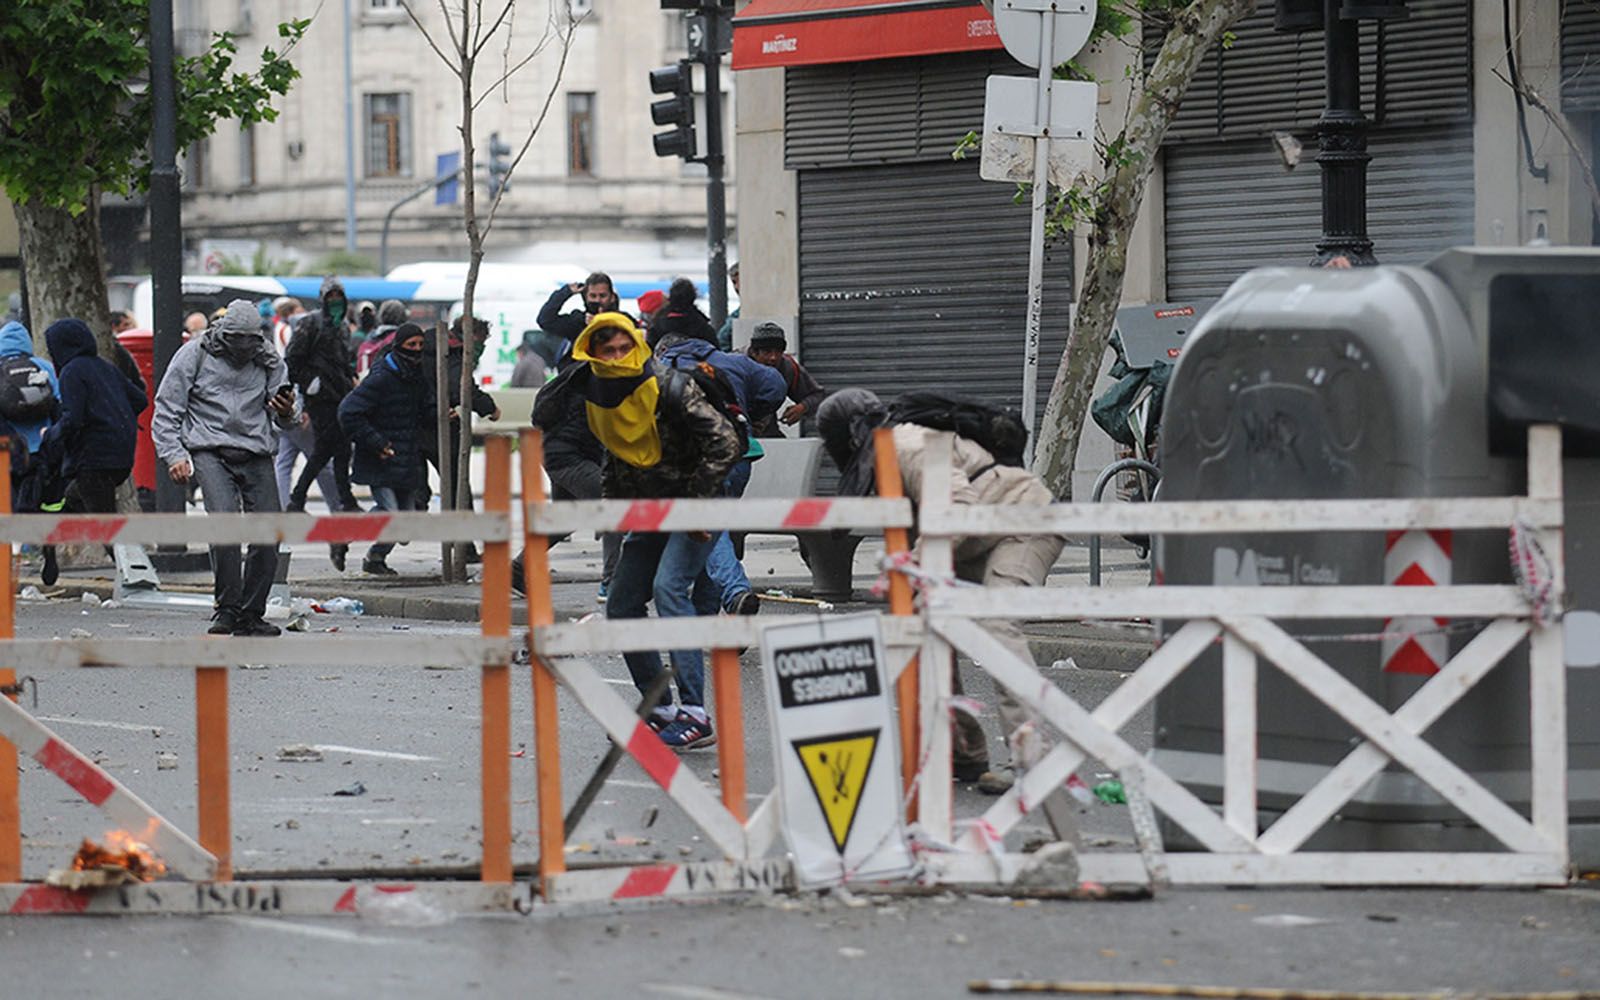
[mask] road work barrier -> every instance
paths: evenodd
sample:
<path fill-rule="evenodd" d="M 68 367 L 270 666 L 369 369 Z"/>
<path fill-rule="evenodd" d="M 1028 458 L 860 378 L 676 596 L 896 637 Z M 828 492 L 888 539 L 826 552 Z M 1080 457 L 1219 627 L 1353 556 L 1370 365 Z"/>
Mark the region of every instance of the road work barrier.
<path fill-rule="evenodd" d="M 1005 852 L 1004 837 L 1087 759 L 1097 759 L 1141 784 L 1155 808 L 1203 849 L 1160 859 L 1172 882 L 1181 884 L 1464 885 L 1556 885 L 1568 878 L 1566 682 L 1562 627 L 1564 584 L 1561 436 L 1553 425 L 1528 430 L 1527 496 L 1461 499 L 1201 501 L 1124 505 L 954 506 L 949 499 L 950 437 L 927 449 L 919 512 L 921 609 L 926 625 L 920 659 L 925 770 L 918 816 L 930 839 L 955 848 L 925 856 L 934 879 L 953 882 L 1006 880 L 1023 859 Z M 1350 586 L 1203 586 L 987 588 L 957 584 L 952 575 L 952 539 L 980 536 L 1464 531 L 1473 529 L 1509 532 L 1516 585 Z M 935 723 L 950 700 L 952 656 L 964 653 L 1059 733 L 1062 739 L 979 818 L 951 818 L 949 729 Z M 1007 649 L 979 624 L 990 619 L 1095 619 L 1128 617 L 1183 621 L 1149 659 L 1091 712 Z M 1278 623 L 1282 620 L 1330 622 L 1338 619 L 1486 620 L 1485 626 L 1391 713 Z M 1529 645 L 1527 817 L 1422 738 L 1428 729 L 1524 640 Z M 1303 847 L 1355 794 L 1391 764 L 1407 769 L 1505 850 L 1313 851 Z M 1258 671 L 1264 661 L 1288 677 L 1355 731 L 1347 754 L 1264 830 L 1258 808 Z M 1119 731 L 1206 650 L 1221 643 L 1222 787 L 1220 812 L 1132 747 Z M 1081 878 L 1104 882 L 1141 880 L 1152 875 L 1149 852 L 1081 853 Z M 1395 638 L 1391 629 L 1371 638 L 1374 644 Z"/>
<path fill-rule="evenodd" d="M 513 886 L 510 730 L 511 592 L 511 440 L 505 437 L 488 438 L 484 512 L 224 515 L 11 515 L 9 450 L 0 447 L 0 689 L 11 698 L 0 697 L 0 913 L 160 912 L 355 913 L 367 903 L 378 906 L 430 899 L 454 909 L 508 909 L 526 904 Z M 229 668 L 252 662 L 294 667 L 331 664 L 474 668 L 481 671 L 481 883 L 363 883 L 305 880 L 233 882 L 229 728 Z M 69 543 L 216 544 L 343 543 L 347 542 L 483 542 L 481 636 L 471 637 L 286 636 L 279 638 L 204 637 L 17 640 L 12 545 Z M 198 831 L 192 840 L 17 704 L 19 666 L 32 674 L 86 667 L 191 668 L 195 675 Z M 22 881 L 18 764 L 19 749 L 104 814 L 108 822 L 149 847 L 186 886 L 167 881 L 138 882 L 99 892 L 80 892 Z"/>
<path fill-rule="evenodd" d="M 533 673 L 540 854 L 539 873 L 544 896 L 555 901 L 640 898 L 793 887 L 793 870 L 788 860 L 768 857 L 778 831 L 777 800 L 770 794 L 748 811 L 739 649 L 760 645 L 762 622 L 748 617 L 611 620 L 555 625 L 548 573 L 548 537 L 578 531 L 682 531 L 863 530 L 883 532 L 887 551 L 905 553 L 912 515 L 885 432 L 878 440 L 879 497 L 730 500 L 546 501 L 540 474 L 542 443 L 537 431 L 526 431 L 521 444 L 531 656 Z M 556 688 L 558 681 L 687 815 L 722 856 L 718 861 L 566 870 Z M 709 647 L 714 717 L 716 721 L 720 798 L 693 774 L 583 658 L 603 653 Z M 903 780 L 910 786 L 917 748 L 915 671 L 903 671 L 921 641 L 908 581 L 896 573 L 891 580 L 891 615 L 882 622 L 891 676 L 898 676 Z"/>

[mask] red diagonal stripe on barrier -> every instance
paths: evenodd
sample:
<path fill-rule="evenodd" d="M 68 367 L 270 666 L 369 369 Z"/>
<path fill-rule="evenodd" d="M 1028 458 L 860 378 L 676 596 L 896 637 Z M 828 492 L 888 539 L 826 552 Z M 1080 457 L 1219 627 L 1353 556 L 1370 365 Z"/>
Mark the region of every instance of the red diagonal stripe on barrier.
<path fill-rule="evenodd" d="M 115 785 L 104 773 L 65 744 L 52 737 L 34 756 L 36 761 L 61 779 L 80 794 L 92 805 L 99 806 L 115 791 Z"/>
<path fill-rule="evenodd" d="M 626 748 L 648 775 L 664 789 L 668 789 L 681 763 L 680 758 L 662 742 L 658 736 L 643 721 L 637 723 Z"/>
<path fill-rule="evenodd" d="M 333 912 L 357 912 L 356 899 L 357 888 L 351 885 L 340 897 L 333 907 Z M 392 894 L 412 892 L 416 886 L 409 884 L 399 884 L 397 885 L 376 885 L 372 888 L 378 892 Z"/>
<path fill-rule="evenodd" d="M 804 528 L 815 527 L 825 518 L 831 506 L 831 500 L 810 498 L 795 501 L 780 526 L 787 528 Z"/>
<path fill-rule="evenodd" d="M 666 890 L 679 866 L 675 865 L 637 867 L 631 870 L 622 884 L 613 894 L 612 899 L 650 897 L 660 895 Z"/>
<path fill-rule="evenodd" d="M 656 500 L 638 500 L 631 503 L 627 512 L 618 524 L 617 531 L 655 532 L 670 512 L 673 500 Z"/>
<path fill-rule="evenodd" d="M 1453 539 L 1453 529 L 1429 529 L 1427 532 L 1444 555 L 1448 558 L 1452 557 Z"/>
<path fill-rule="evenodd" d="M 391 515 L 374 513 L 359 515 L 346 515 L 339 517 L 319 517 L 306 535 L 306 542 L 342 543 L 375 541 L 391 520 Z"/>
<path fill-rule="evenodd" d="M 113 517 L 93 519 L 62 521 L 56 524 L 46 539 L 45 544 L 108 543 L 112 541 L 126 523 L 127 517 Z"/>
<path fill-rule="evenodd" d="M 91 899 L 91 893 L 72 891 L 58 887 L 39 885 L 25 888 L 9 910 L 11 915 L 81 913 L 86 910 Z"/>
<path fill-rule="evenodd" d="M 1435 582 L 1418 564 L 1412 563 L 1393 581 L 1393 585 L 1402 586 L 1434 586 Z"/>
<path fill-rule="evenodd" d="M 1409 639 L 1388 659 L 1383 668 L 1384 672 L 1430 676 L 1439 672 L 1441 668 L 1428 653 L 1413 639 Z"/>
<path fill-rule="evenodd" d="M 1388 531 L 1385 537 L 1385 552 L 1386 554 L 1393 549 L 1396 544 L 1405 536 L 1406 532 L 1402 531 Z"/>

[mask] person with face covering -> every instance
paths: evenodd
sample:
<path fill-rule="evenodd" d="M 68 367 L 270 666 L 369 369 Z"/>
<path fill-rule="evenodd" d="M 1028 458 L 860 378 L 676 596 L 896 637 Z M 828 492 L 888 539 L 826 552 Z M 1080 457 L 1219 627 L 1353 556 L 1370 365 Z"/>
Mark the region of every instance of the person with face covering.
<path fill-rule="evenodd" d="M 244 298 L 231 301 L 224 315 L 201 336 L 186 342 L 174 356 L 158 390 L 152 432 L 156 453 L 176 483 L 197 480 L 207 513 L 268 513 L 280 510 L 273 466 L 280 432 L 293 426 L 299 413 L 284 362 L 262 332 L 254 305 Z M 209 633 L 273 637 L 281 631 L 263 619 L 277 564 L 276 544 L 256 544 L 242 561 L 239 546 L 217 545 L 209 549 L 214 579 L 214 614 Z"/>
<path fill-rule="evenodd" d="M 575 282 L 557 287 L 537 315 L 538 326 L 546 332 L 569 342 L 574 340 L 594 317 L 602 312 L 617 311 L 619 304 L 612 279 L 606 274 L 598 271 L 589 275 L 584 282 Z M 560 311 L 573 294 L 581 294 L 583 298 L 583 310 Z"/>
<path fill-rule="evenodd" d="M 314 447 L 293 489 L 286 510 L 304 511 L 309 488 L 323 467 L 332 462 L 340 509 L 351 511 L 359 509 L 349 484 L 350 441 L 341 431 L 337 414 L 339 403 L 353 389 L 355 368 L 346 320 L 348 305 L 342 283 L 330 276 L 323 281 L 321 289 L 322 308 L 300 320 L 284 356 L 290 378 L 302 393 L 315 439 Z M 334 551 L 335 565 L 342 569 L 343 555 Z"/>
<path fill-rule="evenodd" d="M 338 415 L 342 430 L 353 443 L 354 459 L 351 478 L 370 487 L 377 510 L 408 511 L 415 509 L 415 495 L 426 488 L 421 427 L 433 417 L 432 373 L 424 364 L 424 334 L 418 324 L 407 322 L 396 328 L 393 348 L 373 365 L 365 379 L 339 404 Z M 373 544 L 363 560 L 364 572 L 381 576 L 397 575 L 386 561 L 394 543 Z"/>
<path fill-rule="evenodd" d="M 954 567 L 957 578 L 989 587 L 1042 586 L 1065 541 L 1051 534 L 1008 537 L 966 537 L 954 539 Z M 1054 498 L 1039 478 L 1023 468 L 1001 464 L 979 444 L 958 436 L 954 443 L 949 494 L 952 504 L 1049 505 Z M 843 474 L 840 491 L 844 495 L 862 467 L 872 465 L 872 430 L 888 422 L 888 410 L 873 392 L 850 387 L 825 398 L 817 410 L 818 430 L 826 449 Z M 952 755 L 956 779 L 977 783 L 980 791 L 997 795 L 1009 788 L 1012 778 L 1004 769 L 990 770 L 987 742 L 980 725 L 968 714 L 954 713 Z M 1040 722 L 1002 686 L 999 695 L 999 714 L 1017 767 L 1032 767 L 1048 749 L 1040 736 Z M 893 425 L 894 448 L 907 496 L 915 504 L 922 494 L 925 452 L 937 430 L 911 423 Z M 1015 621 L 996 619 L 979 623 L 1023 662 L 1034 662 L 1027 643 Z M 1046 817 L 1059 837 L 1071 834 L 1072 808 L 1059 787 L 1043 802 Z"/>
<path fill-rule="evenodd" d="M 573 359 L 589 367 L 581 386 L 587 423 L 606 452 L 602 475 L 602 496 L 620 499 L 705 498 L 721 495 L 724 478 L 744 453 L 744 444 L 733 423 L 709 402 L 691 376 L 672 367 L 657 367 L 640 331 L 621 313 L 599 313 L 574 343 Z M 630 533 L 624 538 L 606 606 L 607 619 L 642 618 L 653 599 L 658 617 L 693 617 L 696 613 L 693 589 L 702 575 L 714 541 L 710 532 Z M 676 710 L 668 700 L 653 707 L 646 721 L 668 747 L 682 751 L 712 745 L 716 740 L 704 699 L 704 666 L 700 649 L 671 651 L 679 704 Z M 635 685 L 643 695 L 661 671 L 661 657 L 653 651 L 624 654 Z"/>

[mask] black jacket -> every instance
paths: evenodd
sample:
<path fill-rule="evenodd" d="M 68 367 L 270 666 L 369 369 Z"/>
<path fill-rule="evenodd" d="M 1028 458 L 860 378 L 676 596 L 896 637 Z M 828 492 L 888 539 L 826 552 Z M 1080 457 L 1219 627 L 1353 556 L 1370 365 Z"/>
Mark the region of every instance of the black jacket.
<path fill-rule="evenodd" d="M 86 324 L 74 318 L 54 322 L 46 332 L 47 346 L 58 368 L 60 419 L 47 430 L 40 448 L 50 462 L 58 463 L 61 475 L 69 478 L 80 470 L 126 471 L 132 468 L 138 431 L 136 417 L 149 405 L 143 386 L 134 384 L 110 363 L 98 357 L 96 341 Z"/>
<path fill-rule="evenodd" d="M 539 327 L 547 333 L 560 337 L 569 342 L 574 341 L 588 323 L 589 317 L 582 309 L 562 313 L 561 309 L 572 295 L 576 294 L 565 285 L 560 285 L 550 296 L 539 312 L 537 318 Z"/>
<path fill-rule="evenodd" d="M 354 446 L 351 478 L 357 483 L 401 489 L 416 489 L 424 484 L 422 428 L 433 419 L 432 396 L 423 365 L 413 369 L 403 364 L 391 353 L 373 365 L 365 379 L 340 403 L 338 411 L 339 424 Z M 380 456 L 385 446 L 395 453 L 387 459 Z"/>
<path fill-rule="evenodd" d="M 606 451 L 588 426 L 584 398 L 583 384 L 590 374 L 587 364 L 572 361 L 570 355 L 564 360 L 559 375 L 540 389 L 536 397 L 531 422 L 543 431 L 544 466 L 547 470 L 560 469 L 579 463 L 602 464 Z"/>
<path fill-rule="evenodd" d="M 447 350 L 447 386 L 450 406 L 459 407 L 461 403 L 461 376 L 464 363 L 464 350 L 462 344 L 452 339 Z M 425 334 L 422 373 L 428 387 L 430 402 L 434 397 L 436 378 L 435 333 L 431 331 Z M 478 416 L 485 417 L 491 416 L 497 407 L 492 397 L 475 383 L 472 388 L 471 411 Z M 428 455 L 436 453 L 437 424 L 435 415 L 431 410 L 422 428 L 423 446 Z M 460 421 L 453 423 L 453 428 L 459 429 Z"/>
<path fill-rule="evenodd" d="M 670 335 L 676 335 L 708 342 L 715 348 L 717 341 L 716 332 L 709 320 L 697 307 L 691 306 L 686 310 L 679 310 L 669 306 L 652 319 L 648 336 L 653 347 L 660 339 Z"/>
<path fill-rule="evenodd" d="M 348 301 L 339 280 L 330 276 L 323 281 L 321 293 L 322 308 L 304 317 L 297 325 L 285 352 L 285 359 L 290 380 L 304 392 L 308 407 L 335 405 L 350 392 L 354 383 L 355 363 L 344 321 L 334 322 L 328 311 L 329 302 L 336 299 Z M 317 381 L 317 393 L 311 392 L 311 384 Z"/>

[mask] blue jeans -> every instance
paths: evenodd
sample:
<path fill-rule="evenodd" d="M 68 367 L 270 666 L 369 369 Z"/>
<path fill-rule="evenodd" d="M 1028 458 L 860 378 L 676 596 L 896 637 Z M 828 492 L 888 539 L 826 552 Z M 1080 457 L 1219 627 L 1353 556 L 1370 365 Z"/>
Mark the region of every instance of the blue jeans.
<path fill-rule="evenodd" d="M 713 543 L 694 541 L 687 533 L 672 533 L 630 533 L 624 538 L 606 603 L 606 619 L 632 619 L 645 617 L 647 604 L 653 599 L 658 618 L 695 617 L 697 603 L 693 596 Z M 683 705 L 703 708 L 705 684 L 702 650 L 696 649 L 670 651 L 679 700 Z M 651 651 L 624 653 L 634 684 L 643 695 L 662 670 L 661 654 Z M 670 704 L 670 696 L 664 696 L 661 704 Z"/>
<path fill-rule="evenodd" d="M 712 591 L 719 599 L 709 612 L 702 608 L 702 613 L 713 613 L 718 609 L 733 611 L 735 602 L 739 596 L 753 589 L 735 551 L 731 536 L 726 532 L 721 532 L 714 538 L 712 550 L 706 561 L 706 573 L 714 587 Z M 751 461 L 744 460 L 732 466 L 724 485 L 724 495 L 730 497 L 742 497 L 751 476 Z"/>
<path fill-rule="evenodd" d="M 393 512 L 414 510 L 414 491 L 383 486 L 371 486 L 371 492 L 376 510 Z M 378 562 L 383 561 L 396 545 L 392 542 L 379 542 L 370 546 L 365 557 L 367 561 Z"/>

